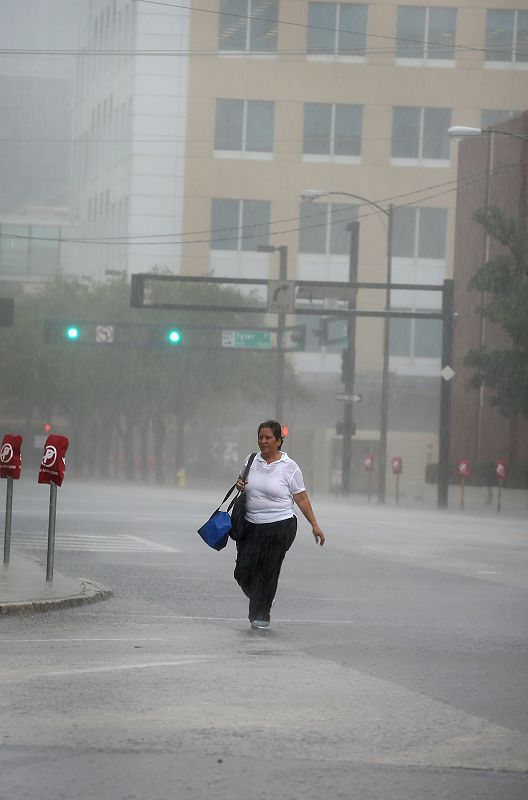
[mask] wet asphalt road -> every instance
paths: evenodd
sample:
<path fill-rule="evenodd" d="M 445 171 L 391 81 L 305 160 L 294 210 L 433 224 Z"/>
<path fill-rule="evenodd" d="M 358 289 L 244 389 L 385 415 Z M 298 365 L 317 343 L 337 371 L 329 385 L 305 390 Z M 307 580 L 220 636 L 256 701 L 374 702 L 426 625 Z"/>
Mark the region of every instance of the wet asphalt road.
<path fill-rule="evenodd" d="M 219 553 L 207 549 L 195 532 L 215 505 L 215 494 L 161 489 L 80 487 L 67 483 L 59 493 L 56 568 L 67 575 L 88 577 L 114 589 L 114 599 L 93 606 L 0 621 L 1 799 L 76 800 L 164 799 L 201 800 L 351 798 L 524 800 L 528 795 L 528 570 L 528 526 L 523 519 L 382 508 L 315 498 L 316 512 L 329 540 L 323 549 L 316 546 L 304 521 L 283 569 L 270 632 L 250 632 L 245 600 L 232 579 L 233 547 Z M 43 555 L 46 538 L 46 488 L 20 483 L 15 494 L 13 546 L 26 554 Z"/>

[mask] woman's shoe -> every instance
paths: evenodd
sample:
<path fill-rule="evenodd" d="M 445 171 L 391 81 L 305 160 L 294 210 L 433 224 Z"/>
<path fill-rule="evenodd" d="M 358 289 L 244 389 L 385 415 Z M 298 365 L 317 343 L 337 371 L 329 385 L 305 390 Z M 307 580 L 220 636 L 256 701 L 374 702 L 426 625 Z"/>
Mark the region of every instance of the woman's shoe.
<path fill-rule="evenodd" d="M 269 627 L 270 623 L 269 621 L 265 620 L 254 620 L 252 621 L 251 622 L 251 628 L 254 629 L 265 629 Z"/>

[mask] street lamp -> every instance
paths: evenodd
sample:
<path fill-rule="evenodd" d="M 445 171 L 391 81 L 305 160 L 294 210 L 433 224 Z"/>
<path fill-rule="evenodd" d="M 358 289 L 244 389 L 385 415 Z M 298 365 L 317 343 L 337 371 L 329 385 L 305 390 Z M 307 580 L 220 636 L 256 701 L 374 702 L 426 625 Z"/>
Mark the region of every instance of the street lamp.
<path fill-rule="evenodd" d="M 384 503 L 386 492 L 386 474 L 387 452 L 389 383 L 390 308 L 391 304 L 392 262 L 393 204 L 391 204 L 386 208 L 376 202 L 357 194 L 344 191 L 323 191 L 315 189 L 306 189 L 301 194 L 301 199 L 308 201 L 315 201 L 323 197 L 338 195 L 350 197 L 370 206 L 387 217 L 385 304 L 386 315 L 384 319 L 382 382 L 380 421 L 378 495 L 378 502 Z"/>
<path fill-rule="evenodd" d="M 451 126 L 447 131 L 449 136 L 458 142 L 464 139 L 482 135 L 482 134 L 487 135 L 497 134 L 519 139 L 523 141 L 528 141 L 528 136 L 505 130 L 490 128 L 480 129 L 482 128 L 463 126 Z"/>
<path fill-rule="evenodd" d="M 285 365 L 284 342 L 284 332 L 286 325 L 286 314 L 278 311 L 277 332 L 276 384 L 275 418 L 282 424 L 283 420 L 284 396 L 284 371 Z M 258 245 L 256 251 L 270 253 L 279 252 L 279 281 L 287 281 L 288 247 L 285 245 L 276 246 L 268 245 Z"/>

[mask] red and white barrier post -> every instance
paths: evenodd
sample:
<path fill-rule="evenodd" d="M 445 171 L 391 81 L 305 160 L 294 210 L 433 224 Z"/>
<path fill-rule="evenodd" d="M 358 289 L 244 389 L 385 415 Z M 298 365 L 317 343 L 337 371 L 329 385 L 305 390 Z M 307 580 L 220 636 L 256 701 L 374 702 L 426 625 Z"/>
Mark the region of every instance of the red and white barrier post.
<path fill-rule="evenodd" d="M 460 481 L 461 497 L 460 506 L 462 510 L 464 507 L 464 501 L 465 481 L 471 479 L 471 465 L 469 459 L 464 458 L 459 460 L 458 465 L 458 474 Z"/>
<path fill-rule="evenodd" d="M 395 492 L 396 504 L 399 504 L 399 480 L 403 470 L 403 463 L 401 457 L 397 456 L 392 458 L 391 461 L 392 471 L 395 476 L 396 485 Z"/>
<path fill-rule="evenodd" d="M 50 434 L 46 441 L 38 475 L 38 483 L 50 484 L 50 501 L 48 531 L 48 540 L 46 581 L 52 582 L 53 578 L 55 537 L 57 491 L 57 487 L 62 485 L 65 472 L 65 456 L 69 443 L 68 438 L 62 435 Z"/>
<path fill-rule="evenodd" d="M 363 464 L 364 468 L 368 473 L 368 502 L 370 503 L 371 499 L 372 489 L 372 477 L 374 465 L 374 458 L 372 454 L 367 454 L 364 459 Z"/>
<path fill-rule="evenodd" d="M 4 565 L 8 565 L 10 561 L 10 551 L 11 537 L 12 515 L 13 481 L 19 479 L 21 472 L 21 452 L 22 436 L 18 435 L 6 434 L 3 438 L 0 450 L 0 478 L 5 478 L 7 481 L 6 502 L 5 523 L 4 546 L 4 554 L 3 561 Z"/>
<path fill-rule="evenodd" d="M 498 481 L 498 493 L 497 510 L 500 514 L 501 508 L 501 494 L 502 490 L 503 482 L 507 480 L 508 476 L 508 463 L 504 460 L 497 460 L 496 465 L 496 473 Z"/>

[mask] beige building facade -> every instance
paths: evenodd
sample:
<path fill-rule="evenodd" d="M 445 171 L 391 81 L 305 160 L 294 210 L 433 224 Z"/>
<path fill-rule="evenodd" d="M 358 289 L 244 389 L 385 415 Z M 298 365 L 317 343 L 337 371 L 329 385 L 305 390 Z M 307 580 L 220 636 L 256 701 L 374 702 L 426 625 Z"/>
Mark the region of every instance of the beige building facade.
<path fill-rule="evenodd" d="M 235 277 L 277 277 L 278 257 L 256 251 L 259 244 L 288 245 L 288 278 L 347 281 L 349 268 L 347 222 L 360 219 L 359 280 L 384 282 L 387 273 L 386 217 L 372 206 L 346 194 L 358 195 L 387 209 L 393 203 L 392 278 L 397 283 L 438 284 L 452 275 L 457 146 L 449 141 L 447 130 L 451 125 L 485 126 L 525 108 L 528 93 L 528 11 L 523 0 L 422 3 L 385 1 L 365 4 L 287 0 L 208 0 L 191 12 L 189 88 L 181 273 Z M 399 319 L 391 324 L 391 399 L 389 407 L 389 452 L 405 456 L 408 441 L 417 484 L 422 480 L 425 461 L 436 459 L 441 323 Z M 378 437 L 379 378 L 382 358 L 382 323 L 360 319 L 357 324 L 356 388 L 369 402 L 357 406 L 356 462 Z M 297 316 L 297 322 L 308 322 L 307 349 L 294 357 L 296 367 L 326 398 L 327 429 L 333 428 L 342 411 L 333 394 L 342 386 L 339 375 L 341 343 L 330 347 L 313 335 L 314 318 Z M 393 291 L 390 303 L 395 310 L 439 310 L 440 293 Z M 383 291 L 360 292 L 358 302 L 362 309 L 383 308 Z M 314 202 L 302 202 L 301 195 L 308 188 L 332 193 Z M 302 416 L 291 403 L 285 414 L 303 429 Z M 330 326 L 338 338 L 340 326 Z"/>

